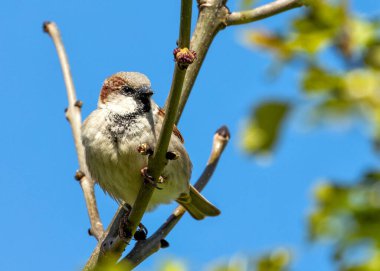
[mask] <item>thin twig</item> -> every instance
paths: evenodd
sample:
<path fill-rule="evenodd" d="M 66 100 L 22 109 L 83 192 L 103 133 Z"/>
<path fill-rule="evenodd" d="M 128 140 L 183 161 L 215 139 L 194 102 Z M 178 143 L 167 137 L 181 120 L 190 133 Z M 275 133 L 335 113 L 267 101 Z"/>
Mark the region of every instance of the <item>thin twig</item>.
<path fill-rule="evenodd" d="M 163 123 L 153 155 L 149 157 L 148 166 L 148 174 L 153 177 L 153 180 L 158 180 L 163 169 L 164 169 L 166 162 L 166 154 L 172 134 L 175 120 L 177 114 L 179 101 L 181 96 L 181 92 L 186 71 L 185 69 L 180 69 L 176 63 L 174 70 L 173 78 L 168 100 L 168 107 L 164 118 Z M 127 230 L 131 231 L 132 237 L 140 222 L 155 188 L 150 184 L 144 184 L 141 187 L 128 219 Z M 189 42 L 190 38 L 184 38 L 184 32 L 189 35 L 190 31 L 188 29 L 191 24 L 191 11 L 192 9 L 191 0 L 182 0 L 181 11 L 181 17 L 179 41 L 177 42 L 183 46 L 190 46 L 184 42 Z"/>
<path fill-rule="evenodd" d="M 85 159 L 85 153 L 81 138 L 81 109 L 82 103 L 77 100 L 75 89 L 70 70 L 70 68 L 65 50 L 58 28 L 54 22 L 45 22 L 43 26 L 45 32 L 48 33 L 53 40 L 60 62 L 66 87 L 68 99 L 68 107 L 66 111 L 66 116 L 71 126 L 79 164 L 79 170 L 76 175 L 76 179 L 80 182 L 81 187 L 83 191 L 91 226 L 89 231 L 98 241 L 104 232 L 102 222 L 101 222 L 97 206 L 94 191 L 94 183 L 89 176 Z"/>
<path fill-rule="evenodd" d="M 166 155 L 178 110 L 178 106 L 186 70 L 179 67 L 178 62 L 175 66 L 172 83 L 168 99 L 168 106 L 155 150 L 153 156 L 149 158 L 148 165 L 148 174 L 153 177 L 153 180 L 158 180 L 163 169 L 166 163 Z M 107 245 L 107 238 L 103 240 L 99 250 L 95 249 L 85 267 L 85 270 L 90 270 L 97 266 L 98 262 L 103 262 L 104 259 L 116 259 L 120 258 L 122 252 L 133 236 L 145 212 L 155 188 L 150 184 L 143 183 L 140 189 L 131 211 L 128 217 L 128 222 L 125 229 L 129 234 L 123 241 L 117 237 L 113 238 L 113 243 L 109 248 Z M 184 47 L 189 47 L 192 5 L 192 0 L 182 0 L 181 13 L 180 31 L 178 44 Z M 119 225 L 120 221 L 116 219 L 113 224 Z M 109 258 L 108 254 L 113 254 Z"/>
<path fill-rule="evenodd" d="M 250 11 L 230 13 L 226 5 L 227 0 L 198 0 L 199 14 L 195 30 L 191 40 L 191 49 L 196 52 L 197 59 L 187 70 L 181 69 L 176 64 L 169 98 L 165 107 L 167 112 L 164 127 L 161 131 L 158 146 L 154 156 L 150 158 L 148 173 L 157 180 L 164 166 L 166 150 L 169 142 L 174 122 L 178 123 L 205 57 L 210 46 L 216 34 L 227 26 L 246 23 L 262 19 L 297 6 L 301 6 L 305 0 L 292 1 L 288 0 L 279 0 Z M 126 245 L 120 239 L 118 235 L 119 224 L 125 214 L 123 209 L 119 209 L 110 225 L 95 249 L 86 265 L 85 270 L 91 270 L 97 267 L 101 258 L 112 259 L 114 263 L 120 256 Z M 153 191 L 152 187 L 143 184 L 129 218 L 129 229 L 132 236 L 145 210 Z M 179 44 L 179 48 L 189 48 L 188 39 L 190 31 L 190 23 L 192 0 L 182 0 L 181 11 L 181 20 Z M 59 33 L 52 34 L 50 27 L 57 28 L 48 24 L 44 28 L 53 38 L 59 55 L 62 50 L 65 63 L 61 59 L 61 64 L 64 71 L 65 81 L 74 90 L 63 47 L 60 43 Z M 69 101 L 74 101 L 74 107 L 69 105 L 67 117 L 75 123 L 80 135 L 80 107 L 75 107 L 75 92 L 68 91 Z M 165 237 L 184 214 L 185 209 L 180 206 L 160 229 L 164 228 Z M 147 244 L 153 246 L 152 253 L 148 246 L 143 254 L 135 254 L 131 252 L 128 256 L 133 264 L 139 264 L 138 257 L 147 257 L 159 249 L 157 241 L 153 242 L 154 234 L 149 240 L 153 240 Z M 82 146 L 77 149 L 81 172 L 85 173 L 81 179 L 82 188 L 88 186 L 82 185 L 82 181 L 88 183 L 92 190 L 89 194 L 84 190 L 85 195 L 93 195 L 93 182 L 86 178 L 87 169 L 85 163 L 82 167 L 81 158 L 84 162 L 84 155 L 80 156 Z M 211 163 L 205 170 L 196 185 L 197 189 L 201 191 L 215 168 Z M 93 229 L 102 224 L 93 224 L 91 208 L 88 208 L 92 227 Z M 96 207 L 95 197 L 90 197 L 93 201 L 97 217 L 99 217 Z M 132 251 L 136 251 L 143 243 L 138 243 Z M 178 104 L 178 95 L 181 95 L 179 105 Z M 86 197 L 86 204 L 91 206 Z M 292 6 L 291 2 L 300 4 Z M 78 139 L 80 144 L 80 137 L 73 136 Z M 100 235 L 94 232 L 98 239 Z M 75 114 L 75 110 L 79 111 L 79 114 Z M 111 257 L 104 257 L 110 253 Z M 172 120 L 175 115 L 175 121 Z M 70 96 L 73 92 L 74 96 Z"/>
<path fill-rule="evenodd" d="M 198 0 L 199 14 L 195 29 L 191 39 L 191 44 L 190 49 L 196 51 L 197 57 L 193 64 L 187 69 L 177 116 L 176 120 L 176 124 L 178 123 L 198 74 L 202 65 L 203 61 L 212 42 L 217 33 L 226 26 L 225 22 L 226 18 L 229 13 L 228 8 L 224 4 L 225 1 L 221 0 Z"/>
<path fill-rule="evenodd" d="M 164 224 L 150 237 L 146 240 L 138 241 L 128 255 L 120 261 L 118 265 L 122 267 L 121 270 L 131 270 L 151 255 L 158 251 L 161 247 L 161 242 L 171 231 L 179 221 L 186 211 L 180 204 L 168 218 Z M 203 190 L 211 178 L 221 156 L 230 138 L 230 134 L 227 126 L 223 126 L 216 131 L 213 139 L 213 143 L 211 153 L 206 166 L 202 174 L 194 186 L 199 191 Z"/>
<path fill-rule="evenodd" d="M 233 12 L 228 16 L 227 21 L 227 26 L 234 25 L 244 24 L 264 19 L 277 14 L 291 9 L 303 6 L 305 0 L 278 0 L 267 4 L 250 10 L 237 12 Z"/>
<path fill-rule="evenodd" d="M 181 13 L 180 22 L 179 35 L 178 46 L 181 48 L 190 47 L 190 41 L 191 27 L 192 7 L 192 0 L 182 0 L 181 3 Z"/>

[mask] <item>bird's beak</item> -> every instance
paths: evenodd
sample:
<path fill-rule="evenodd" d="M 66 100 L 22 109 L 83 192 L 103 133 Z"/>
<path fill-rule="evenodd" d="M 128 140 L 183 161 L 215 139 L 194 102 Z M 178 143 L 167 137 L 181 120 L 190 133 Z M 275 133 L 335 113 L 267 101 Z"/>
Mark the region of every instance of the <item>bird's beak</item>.
<path fill-rule="evenodd" d="M 151 88 L 142 88 L 141 90 L 140 88 L 140 93 L 142 96 L 149 97 L 153 95 L 154 93 Z"/>

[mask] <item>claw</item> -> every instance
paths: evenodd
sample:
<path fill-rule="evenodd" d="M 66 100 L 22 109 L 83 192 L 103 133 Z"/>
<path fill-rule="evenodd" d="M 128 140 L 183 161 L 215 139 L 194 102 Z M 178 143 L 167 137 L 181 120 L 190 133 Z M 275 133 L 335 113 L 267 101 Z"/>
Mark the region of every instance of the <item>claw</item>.
<path fill-rule="evenodd" d="M 141 143 L 137 149 L 138 152 L 143 155 L 153 155 L 154 152 L 152 148 L 150 148 L 150 146 L 146 143 L 142 143 L 142 145 Z"/>
<path fill-rule="evenodd" d="M 138 227 L 140 228 L 135 232 L 134 237 L 137 241 L 146 240 L 147 234 L 148 236 L 148 231 L 146 227 L 141 223 L 140 223 Z"/>
<path fill-rule="evenodd" d="M 179 158 L 179 154 L 178 153 L 169 151 L 169 152 L 166 153 L 166 159 L 169 160 L 177 160 Z"/>
<path fill-rule="evenodd" d="M 158 182 L 160 184 L 162 184 L 166 182 L 167 177 L 165 176 L 160 176 Z"/>
<path fill-rule="evenodd" d="M 120 239 L 124 241 L 125 243 L 129 244 L 128 241 L 129 240 L 131 239 L 132 235 L 132 233 L 127 229 L 127 225 L 128 221 L 129 212 L 120 220 L 119 229 L 119 235 Z"/>
<path fill-rule="evenodd" d="M 161 248 L 165 248 L 169 247 L 169 242 L 167 240 L 163 239 L 161 239 L 160 242 Z"/>
<path fill-rule="evenodd" d="M 159 190 L 162 190 L 162 188 L 158 187 L 156 182 L 154 181 L 153 177 L 148 174 L 148 169 L 147 167 L 143 167 L 145 168 L 141 169 L 141 174 L 143 177 L 144 178 L 144 182 L 149 184 L 153 186 L 155 188 Z M 159 181 L 160 183 L 160 178 Z"/>

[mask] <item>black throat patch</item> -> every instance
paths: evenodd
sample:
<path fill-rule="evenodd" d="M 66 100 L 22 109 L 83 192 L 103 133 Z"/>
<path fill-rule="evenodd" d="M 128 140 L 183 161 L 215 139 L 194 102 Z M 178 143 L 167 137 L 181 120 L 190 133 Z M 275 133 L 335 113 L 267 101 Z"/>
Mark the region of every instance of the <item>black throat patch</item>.
<path fill-rule="evenodd" d="M 131 133 L 132 129 L 136 129 L 137 125 L 136 125 L 138 118 L 143 117 L 151 112 L 151 100 L 147 97 L 142 97 L 138 100 L 139 102 L 136 111 L 129 113 L 125 114 L 121 114 L 110 112 L 107 118 L 108 125 L 107 126 L 107 135 L 117 147 L 117 146 L 120 141 L 126 134 Z"/>

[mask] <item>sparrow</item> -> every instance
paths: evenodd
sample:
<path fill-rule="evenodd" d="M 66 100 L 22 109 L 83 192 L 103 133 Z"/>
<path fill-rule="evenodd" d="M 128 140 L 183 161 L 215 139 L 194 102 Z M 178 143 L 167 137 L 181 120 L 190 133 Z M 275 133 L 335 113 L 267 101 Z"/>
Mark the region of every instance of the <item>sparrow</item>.
<path fill-rule="evenodd" d="M 100 186 L 104 190 L 120 204 L 126 203 L 133 206 L 144 178 L 141 172 L 148 164 L 148 155 L 153 153 L 156 145 L 165 114 L 151 98 L 153 94 L 150 81 L 144 74 L 136 72 L 118 72 L 105 80 L 100 92 L 97 109 L 92 112 L 82 124 L 82 140 L 85 150 L 86 160 L 90 175 Z M 192 164 L 185 148 L 183 138 L 176 126 L 174 126 L 168 149 L 167 158 L 169 158 L 158 183 L 159 189 L 155 189 L 146 210 L 150 211 L 160 204 L 167 204 L 175 200 L 180 204 L 197 220 L 202 219 L 207 216 L 218 216 L 221 212 L 197 191 L 189 182 L 191 176 Z"/>

